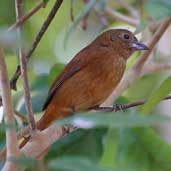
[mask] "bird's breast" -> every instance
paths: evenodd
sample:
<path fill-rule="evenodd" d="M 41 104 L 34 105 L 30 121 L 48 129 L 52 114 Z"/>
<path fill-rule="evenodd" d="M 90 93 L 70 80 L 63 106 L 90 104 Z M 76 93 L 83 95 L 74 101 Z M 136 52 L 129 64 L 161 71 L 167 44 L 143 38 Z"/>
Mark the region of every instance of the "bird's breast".
<path fill-rule="evenodd" d="M 112 92 L 116 86 L 117 86 L 121 79 L 123 75 L 125 68 L 125 61 L 124 59 L 120 57 L 118 58 L 115 57 L 107 58 L 108 57 L 107 55 L 105 59 L 100 59 L 100 60 L 95 62 L 90 69 L 91 80 L 91 84 L 87 89 L 87 93 L 88 91 L 89 95 L 95 97 L 94 100 L 98 101 L 98 103 L 102 103 Z"/>
<path fill-rule="evenodd" d="M 111 58 L 107 58 L 111 56 L 102 56 L 100 57 L 95 59 L 90 62 L 87 66 L 83 68 L 68 80 L 65 81 L 65 82 L 58 91 L 55 95 L 55 98 L 53 98 L 53 103 L 57 106 L 69 106 L 73 108 L 77 112 L 81 110 L 86 110 L 95 106 L 99 105 L 110 95 L 121 79 L 124 71 L 125 69 L 125 63 L 124 59 Z"/>

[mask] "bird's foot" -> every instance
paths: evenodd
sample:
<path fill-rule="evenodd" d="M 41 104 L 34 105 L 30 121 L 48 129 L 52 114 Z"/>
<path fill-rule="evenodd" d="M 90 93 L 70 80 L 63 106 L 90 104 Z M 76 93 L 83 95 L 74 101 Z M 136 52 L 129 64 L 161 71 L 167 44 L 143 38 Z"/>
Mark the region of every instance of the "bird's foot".
<path fill-rule="evenodd" d="M 124 104 L 114 104 L 113 107 L 113 111 L 115 112 L 119 111 L 123 111 L 123 110 L 125 106 Z"/>
<path fill-rule="evenodd" d="M 76 127 L 72 125 L 67 124 L 62 127 L 64 132 L 69 133 L 76 129 Z"/>

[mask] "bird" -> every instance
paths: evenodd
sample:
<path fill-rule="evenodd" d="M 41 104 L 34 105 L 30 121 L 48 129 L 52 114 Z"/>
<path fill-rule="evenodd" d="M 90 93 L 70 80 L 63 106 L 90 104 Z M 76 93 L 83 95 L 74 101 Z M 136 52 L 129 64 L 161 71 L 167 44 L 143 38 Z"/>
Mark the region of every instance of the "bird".
<path fill-rule="evenodd" d="M 47 128 L 55 121 L 70 115 L 74 113 L 88 111 L 89 109 L 96 108 L 101 105 L 114 90 L 122 78 L 126 67 L 126 63 L 128 58 L 136 51 L 146 50 L 150 49 L 144 44 L 139 42 L 132 32 L 125 29 L 110 29 L 100 34 L 97 38 L 75 55 L 73 59 L 69 62 L 59 76 L 55 80 L 52 85 L 49 91 L 48 96 L 43 106 L 44 115 L 36 122 L 36 128 L 41 131 Z M 18 139 L 24 138 L 24 140 L 19 144 L 19 148 L 22 148 L 29 140 L 31 136 L 29 129 L 29 127 L 25 127 L 24 129 L 20 131 L 18 135 Z M 6 147 L 0 153 L 0 161 L 4 160 L 6 153 Z"/>
<path fill-rule="evenodd" d="M 82 111 L 86 111 L 93 108 L 101 105 L 113 91 L 121 80 L 125 70 L 127 60 L 135 51 L 148 50 L 149 48 L 144 44 L 139 42 L 132 32 L 125 29 L 111 29 L 104 32 L 100 35 L 91 43 L 80 51 L 75 56 L 66 66 L 59 76 L 55 80 L 52 85 L 49 91 L 48 96 L 45 102 L 43 107 L 44 113 L 40 120 L 36 124 L 37 130 L 43 130 L 47 128 L 51 123 L 68 115 Z"/>

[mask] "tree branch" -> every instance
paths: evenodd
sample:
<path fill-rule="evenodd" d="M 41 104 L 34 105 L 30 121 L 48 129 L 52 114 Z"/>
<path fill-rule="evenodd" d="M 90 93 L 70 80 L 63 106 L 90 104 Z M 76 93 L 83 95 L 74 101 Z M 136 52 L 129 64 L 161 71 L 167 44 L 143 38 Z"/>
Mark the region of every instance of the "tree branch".
<path fill-rule="evenodd" d="M 121 95 L 123 91 L 127 89 L 135 80 L 139 78 L 140 74 L 141 74 L 142 68 L 147 60 L 154 47 L 160 39 L 166 30 L 169 26 L 171 22 L 171 18 L 164 20 L 161 24 L 159 28 L 156 32 L 151 40 L 148 44 L 149 50 L 142 54 L 141 57 L 139 57 L 133 66 L 124 77 L 123 79 L 116 88 L 113 92 L 103 104 L 103 106 L 107 106 L 111 105 L 114 100 L 120 95 Z"/>
<path fill-rule="evenodd" d="M 118 12 L 108 7 L 107 6 L 104 10 L 104 14 L 118 20 L 122 21 L 131 25 L 135 27 L 138 26 L 139 22 L 139 20 L 129 17 Z"/>
<path fill-rule="evenodd" d="M 141 71 L 141 75 L 144 75 L 148 73 L 158 72 L 165 71 L 169 71 L 170 70 L 171 72 L 171 64 L 159 64 L 154 62 L 152 63 L 146 63 L 143 67 Z"/>
<path fill-rule="evenodd" d="M 14 30 L 16 28 L 21 25 L 33 15 L 42 7 L 43 7 L 43 2 L 41 1 L 39 2 L 38 2 L 36 6 L 30 10 L 27 14 L 23 16 L 18 20 L 15 22 L 17 23 L 15 23 L 9 28 L 8 28 L 7 32 L 10 31 Z"/>
<path fill-rule="evenodd" d="M 77 129 L 78 128 L 68 127 L 64 129 L 63 127 L 57 127 L 55 123 L 53 125 L 41 132 L 37 132 L 39 133 L 33 137 L 29 141 L 21 150 L 22 153 L 24 153 L 24 155 L 28 157 L 32 157 L 37 159 L 41 159 L 47 152 L 50 146 L 55 142 L 60 139 L 64 136 L 73 131 Z M 112 107 L 99 107 L 100 111 L 105 112 L 116 112 L 122 110 L 123 110 L 137 106 L 142 105 L 146 102 L 144 101 L 138 101 L 136 102 L 135 102 L 127 104 L 123 104 L 123 108 L 119 108 L 119 106 L 117 109 Z M 162 100 L 166 100 L 171 99 L 171 96 L 167 96 Z M 52 138 L 49 138 L 50 137 Z"/>
<path fill-rule="evenodd" d="M 29 59 L 38 45 L 41 39 L 49 26 L 51 22 L 55 16 L 63 1 L 64 0 L 56 0 L 55 4 L 54 5 L 47 18 L 43 24 L 39 32 L 36 36 L 32 45 L 30 49 L 26 55 L 26 63 L 27 63 Z M 20 65 L 18 65 L 18 66 L 15 73 L 12 78 L 10 82 L 11 88 L 15 90 L 16 90 L 16 84 L 18 79 L 21 74 Z"/>
<path fill-rule="evenodd" d="M 55 123 L 51 125 L 51 126 L 44 130 L 40 132 L 41 131 L 36 131 L 31 138 L 29 137 L 24 144 L 23 146 L 22 144 L 21 152 L 25 154 L 24 155 L 28 157 L 32 157 L 37 159 L 41 159 L 47 152 L 50 146 L 56 141 L 60 139 L 64 136 L 76 129 L 78 128 L 74 127 L 57 127 Z M 135 102 L 126 104 L 122 104 L 122 106 L 121 108 L 118 104 L 116 107 L 103 107 L 95 108 L 93 109 L 98 111 L 105 112 L 115 112 L 142 105 L 146 102 L 144 101 L 139 101 Z M 0 161 L 3 161 L 4 157 L 6 153 L 6 148 L 4 148 L 0 153 Z M 171 96 L 167 96 L 162 100 L 166 100 L 171 99 Z M 20 138 L 24 137 L 22 135 L 23 132 L 25 135 L 25 131 L 24 131 L 19 135 Z"/>
<path fill-rule="evenodd" d="M 127 104 L 121 104 L 121 107 L 120 104 L 113 107 L 101 107 L 95 108 L 95 110 L 105 112 L 115 112 L 127 109 L 138 106 L 142 105 L 146 103 L 146 101 L 139 101 L 135 102 Z M 171 96 L 167 96 L 162 100 L 167 100 L 171 99 Z"/>
<path fill-rule="evenodd" d="M 2 89 L 2 97 L 3 107 L 5 115 L 5 123 L 10 126 L 14 126 L 15 125 L 15 121 L 13 113 L 13 109 L 12 104 L 10 87 L 8 78 L 6 65 L 5 62 L 2 48 L 0 48 L 0 82 Z M 7 154 L 7 160 L 4 166 L 3 171 L 7 171 L 11 170 L 18 171 L 19 169 L 18 167 L 11 159 L 20 157 L 19 156 L 19 152 L 17 140 L 17 136 L 16 131 L 14 127 L 9 127 L 11 128 L 6 128 L 6 136 Z"/>
<path fill-rule="evenodd" d="M 157 30 L 153 37 L 148 45 L 149 49 L 148 51 L 144 52 L 140 58 L 138 58 L 138 59 L 135 64 L 134 63 L 133 69 L 137 70 L 141 70 L 141 69 L 148 58 L 153 49 L 163 35 L 169 26 L 171 22 L 171 18 L 167 18 L 169 19 L 166 19 L 161 23 L 159 28 Z"/>
<path fill-rule="evenodd" d="M 123 0 L 117 0 L 117 2 L 127 10 L 132 16 L 132 17 L 140 19 L 139 18 L 139 12 L 132 6 L 125 1 Z"/>
<path fill-rule="evenodd" d="M 18 29 L 19 45 L 19 56 L 21 69 L 21 73 L 23 82 L 23 87 L 25 102 L 25 104 L 28 116 L 30 126 L 30 130 L 32 130 L 32 131 L 36 129 L 36 125 L 35 120 L 33 115 L 31 99 L 30 95 L 28 79 L 27 73 L 26 58 L 25 60 L 24 47 L 23 49 L 24 44 L 22 34 L 22 29 L 21 25 Z M 22 16 L 22 0 L 15 0 L 16 12 L 16 20 L 18 21 Z"/>

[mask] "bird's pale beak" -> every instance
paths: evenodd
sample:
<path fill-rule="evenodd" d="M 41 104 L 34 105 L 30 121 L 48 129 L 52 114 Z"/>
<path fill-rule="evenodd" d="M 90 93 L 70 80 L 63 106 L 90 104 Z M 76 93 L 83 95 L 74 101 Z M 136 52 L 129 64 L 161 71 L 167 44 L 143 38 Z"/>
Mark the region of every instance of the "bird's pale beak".
<path fill-rule="evenodd" d="M 136 50 L 149 50 L 149 48 L 145 45 L 142 43 L 138 42 L 134 42 L 130 45 L 132 46 L 130 47 Z"/>

